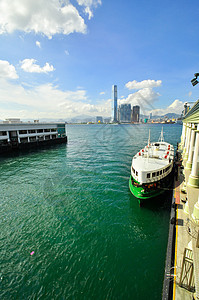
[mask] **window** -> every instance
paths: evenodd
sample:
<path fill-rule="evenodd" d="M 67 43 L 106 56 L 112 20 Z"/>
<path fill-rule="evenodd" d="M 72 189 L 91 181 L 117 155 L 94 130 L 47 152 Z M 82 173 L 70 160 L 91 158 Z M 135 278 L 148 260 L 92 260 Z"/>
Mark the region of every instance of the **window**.
<path fill-rule="evenodd" d="M 29 134 L 37 132 L 34 130 L 28 130 L 28 132 Z"/>
<path fill-rule="evenodd" d="M 147 173 L 147 178 L 150 178 L 150 173 Z"/>
<path fill-rule="evenodd" d="M 158 177 L 160 172 L 158 170 L 157 175 Z"/>
<path fill-rule="evenodd" d="M 132 170 L 134 174 L 135 172 L 135 170 L 132 166 Z"/>
<path fill-rule="evenodd" d="M 27 134 L 27 130 L 19 130 L 19 134 Z"/>
<path fill-rule="evenodd" d="M 0 134 L 0 136 L 7 136 L 7 131 L 1 131 Z"/>
<path fill-rule="evenodd" d="M 160 175 L 162 175 L 162 170 L 160 170 Z"/>
<path fill-rule="evenodd" d="M 155 177 L 156 175 L 155 171 L 153 174 L 152 172 L 152 177 Z"/>
<path fill-rule="evenodd" d="M 138 171 L 136 171 L 136 176 L 138 176 Z"/>

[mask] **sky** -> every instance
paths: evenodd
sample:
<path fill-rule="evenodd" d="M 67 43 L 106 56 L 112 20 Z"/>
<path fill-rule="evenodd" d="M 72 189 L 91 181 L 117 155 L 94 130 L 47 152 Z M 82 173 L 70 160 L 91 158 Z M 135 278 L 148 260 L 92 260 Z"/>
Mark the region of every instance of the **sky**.
<path fill-rule="evenodd" d="M 199 90 L 199 84 L 193 87 L 190 81 L 199 70 L 199 40 L 198 36 L 199 22 L 199 8 L 198 1 L 176 0 L 156 1 L 134 0 L 0 0 L 0 119 L 12 118 L 31 119 L 68 119 L 81 115 L 110 117 L 113 112 L 113 105 L 112 85 L 117 85 L 118 91 L 118 104 L 140 105 L 142 114 L 164 115 L 169 112 L 182 113 L 184 102 L 194 102 L 198 100 Z"/>

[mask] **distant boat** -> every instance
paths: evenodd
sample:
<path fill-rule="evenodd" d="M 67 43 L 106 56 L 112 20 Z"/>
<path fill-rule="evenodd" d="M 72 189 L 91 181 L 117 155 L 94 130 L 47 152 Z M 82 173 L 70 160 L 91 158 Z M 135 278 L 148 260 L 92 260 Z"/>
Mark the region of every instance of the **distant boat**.
<path fill-rule="evenodd" d="M 129 187 L 132 194 L 138 199 L 139 203 L 143 202 L 143 200 L 148 200 L 157 196 L 163 193 L 169 186 L 172 182 L 172 174 L 174 159 L 174 146 L 164 141 L 163 134 L 163 128 L 158 142 L 150 143 L 150 130 L 149 135 L 148 144 L 135 155 L 132 160 L 131 175 L 129 181 Z"/>

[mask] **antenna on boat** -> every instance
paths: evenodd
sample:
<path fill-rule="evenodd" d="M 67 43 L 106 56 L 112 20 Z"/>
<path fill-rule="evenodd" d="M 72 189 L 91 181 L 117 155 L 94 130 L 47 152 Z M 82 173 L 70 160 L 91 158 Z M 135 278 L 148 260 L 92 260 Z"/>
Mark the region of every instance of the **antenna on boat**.
<path fill-rule="evenodd" d="M 148 143 L 148 147 L 150 143 L 150 128 L 149 130 L 149 134 Z"/>
<path fill-rule="evenodd" d="M 160 138 L 159 137 L 160 142 L 164 142 L 163 131 L 163 126 L 162 128 Z"/>
<path fill-rule="evenodd" d="M 149 162 L 149 152 L 150 138 L 150 130 L 149 128 L 149 132 L 148 143 L 148 147 L 147 156 Z"/>

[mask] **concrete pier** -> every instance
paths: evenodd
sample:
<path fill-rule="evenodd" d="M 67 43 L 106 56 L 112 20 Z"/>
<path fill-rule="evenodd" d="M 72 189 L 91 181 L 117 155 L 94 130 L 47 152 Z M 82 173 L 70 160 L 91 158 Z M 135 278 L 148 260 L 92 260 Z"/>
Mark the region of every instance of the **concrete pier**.
<path fill-rule="evenodd" d="M 166 260 L 164 285 L 163 290 L 163 295 L 162 299 L 185 300 L 199 299 L 199 99 L 183 118 L 183 125 L 181 138 L 181 142 L 178 146 L 176 157 L 176 165 L 173 198 L 173 202 L 171 212 L 174 216 L 170 221 L 170 223 L 174 224 L 174 227 L 170 227 L 167 252 L 170 251 L 170 256 L 166 253 L 170 260 Z M 170 237 L 172 233 L 173 237 L 172 244 Z M 172 213 L 173 208 L 175 208 L 175 213 Z"/>

